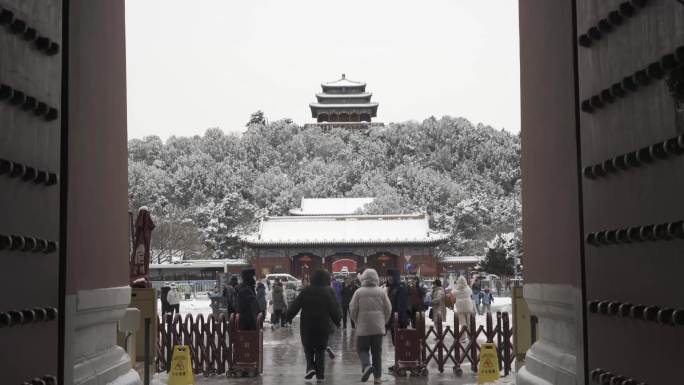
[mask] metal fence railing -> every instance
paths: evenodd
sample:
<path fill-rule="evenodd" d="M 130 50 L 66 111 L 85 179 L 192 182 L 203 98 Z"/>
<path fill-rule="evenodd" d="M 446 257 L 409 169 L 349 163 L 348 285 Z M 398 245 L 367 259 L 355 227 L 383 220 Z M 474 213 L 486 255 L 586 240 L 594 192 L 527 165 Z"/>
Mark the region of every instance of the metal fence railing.
<path fill-rule="evenodd" d="M 231 357 L 230 335 L 231 327 L 230 321 L 224 314 L 217 317 L 209 315 L 206 319 L 201 313 L 194 318 L 191 314 L 187 314 L 184 319 L 177 313 L 174 318 L 168 315 L 163 320 L 158 318 L 158 340 L 156 364 L 156 372 L 168 371 L 174 345 L 185 345 L 189 347 L 193 372 L 208 375 L 225 373 L 228 368 Z"/>
<path fill-rule="evenodd" d="M 513 333 L 508 312 L 497 312 L 495 321 L 491 313 L 486 313 L 486 324 L 476 325 L 475 315 L 471 314 L 468 324 L 476 326 L 460 325 L 457 314 L 454 314 L 453 326 L 444 324 L 439 319 L 432 325 L 426 328 L 423 316 L 416 325 L 420 338 L 420 356 L 424 365 L 435 364 L 441 373 L 451 363 L 455 372 L 460 371 L 460 366 L 464 363 L 470 363 L 472 372 L 477 372 L 481 342 L 495 343 L 500 369 L 504 371 L 504 375 L 511 373 L 515 355 L 512 341 Z M 174 318 L 169 315 L 164 319 L 158 319 L 158 339 L 156 363 L 156 372 L 167 371 L 174 345 L 188 345 L 192 365 L 194 374 L 212 375 L 230 372 L 233 353 L 233 340 L 235 336 L 235 325 L 223 314 L 217 316 L 211 315 L 205 318 L 202 314 L 195 316 L 188 314 L 183 318 L 177 313 Z"/>
<path fill-rule="evenodd" d="M 455 372 L 459 370 L 461 365 L 467 361 L 470 365 L 473 372 L 477 372 L 481 342 L 495 343 L 499 364 L 499 368 L 504 371 L 504 375 L 508 375 L 511 371 L 512 365 L 515 358 L 514 349 L 512 341 L 513 331 L 510 324 L 508 312 L 496 312 L 496 325 L 494 325 L 492 313 L 486 313 L 486 324 L 477 326 L 475 315 L 471 314 L 468 324 L 460 326 L 457 314 L 454 314 L 454 324 L 453 328 L 449 325 L 444 326 L 440 319 L 426 330 L 424 325 L 417 325 L 422 331 L 422 358 L 426 365 L 432 362 L 436 364 L 440 372 L 443 372 L 446 365 L 451 363 Z M 470 328 L 469 325 L 476 325 Z"/>

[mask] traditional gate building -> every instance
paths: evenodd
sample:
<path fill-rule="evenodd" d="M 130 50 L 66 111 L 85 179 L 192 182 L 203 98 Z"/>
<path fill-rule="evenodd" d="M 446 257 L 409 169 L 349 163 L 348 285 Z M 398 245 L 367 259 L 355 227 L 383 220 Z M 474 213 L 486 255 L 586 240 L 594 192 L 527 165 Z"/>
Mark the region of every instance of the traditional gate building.
<path fill-rule="evenodd" d="M 447 240 L 447 236 L 429 229 L 429 217 L 425 214 L 379 215 L 360 214 L 363 206 L 371 202 L 373 198 L 348 198 L 310 199 L 304 198 L 300 208 L 291 211 L 291 216 L 270 216 L 263 219 L 257 232 L 241 240 L 250 248 L 254 265 L 260 277 L 270 273 L 288 273 L 303 278 L 316 269 L 322 268 L 336 273 L 345 267 L 349 271 L 359 271 L 366 267 L 376 268 L 381 275 L 390 267 L 400 268 L 403 273 L 415 273 L 419 268 L 436 270 L 436 248 Z"/>

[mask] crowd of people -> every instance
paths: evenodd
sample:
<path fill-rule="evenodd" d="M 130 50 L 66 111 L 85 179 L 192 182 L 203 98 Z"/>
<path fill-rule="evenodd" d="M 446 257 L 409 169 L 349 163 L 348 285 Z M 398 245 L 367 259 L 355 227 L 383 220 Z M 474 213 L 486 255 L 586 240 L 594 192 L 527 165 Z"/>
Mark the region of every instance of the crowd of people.
<path fill-rule="evenodd" d="M 416 315 L 429 309 L 428 315 L 434 322 L 445 321 L 448 307 L 456 313 L 461 325 L 468 327 L 472 315 L 490 311 L 494 298 L 488 287 L 482 290 L 475 284 L 472 289 L 463 275 L 450 282 L 445 290 L 440 279 L 434 279 L 430 293 L 417 277 L 402 282 L 399 269 L 388 268 L 382 282 L 376 270 L 367 267 L 360 275 L 349 275 L 342 279 L 333 279 L 325 270 L 316 270 L 298 294 L 291 282 L 284 284 L 277 277 L 271 285 L 267 280 L 257 282 L 255 269 L 242 270 L 240 284 L 235 276 L 222 289 L 221 296 L 228 314 L 239 313 L 239 327 L 243 330 L 257 330 L 259 314 L 264 320 L 269 316 L 272 329 L 289 327 L 296 316 L 300 315 L 300 329 L 301 341 L 306 358 L 306 369 L 305 378 L 323 380 L 325 376 L 325 355 L 333 360 L 334 354 L 328 343 L 329 335 L 337 328 L 346 329 L 349 325 L 355 332 L 357 353 L 361 364 L 361 380 L 366 383 L 373 374 L 375 384 L 381 382 L 382 370 L 382 340 L 388 331 L 394 344 L 395 321 L 399 328 L 416 327 Z M 173 285 L 165 298 L 177 313 L 180 296 Z M 462 340 L 468 338 L 463 334 Z M 395 368 L 389 367 L 391 373 Z"/>

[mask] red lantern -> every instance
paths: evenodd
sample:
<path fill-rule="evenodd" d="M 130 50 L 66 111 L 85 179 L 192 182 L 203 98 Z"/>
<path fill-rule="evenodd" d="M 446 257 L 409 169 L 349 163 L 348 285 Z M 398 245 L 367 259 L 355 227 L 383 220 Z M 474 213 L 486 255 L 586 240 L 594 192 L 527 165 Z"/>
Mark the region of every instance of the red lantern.
<path fill-rule="evenodd" d="M 306 256 L 303 256 L 299 257 L 299 261 L 302 262 L 311 262 L 311 260 L 312 260 L 310 256 L 304 255 Z"/>
<path fill-rule="evenodd" d="M 384 262 L 386 262 L 390 260 L 391 258 L 389 256 L 385 255 L 382 255 L 378 257 L 378 260 Z"/>

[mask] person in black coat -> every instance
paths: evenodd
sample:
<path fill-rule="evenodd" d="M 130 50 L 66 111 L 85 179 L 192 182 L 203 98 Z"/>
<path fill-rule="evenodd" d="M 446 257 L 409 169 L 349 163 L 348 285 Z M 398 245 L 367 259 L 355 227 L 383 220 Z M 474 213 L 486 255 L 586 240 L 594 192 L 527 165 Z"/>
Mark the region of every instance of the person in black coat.
<path fill-rule="evenodd" d="M 242 282 L 238 287 L 237 291 L 238 301 L 238 312 L 240 316 L 238 327 L 242 330 L 257 330 L 257 322 L 258 306 L 255 289 L 255 269 L 246 269 L 241 272 Z"/>
<path fill-rule="evenodd" d="M 305 287 L 292 303 L 287 311 L 287 319 L 290 323 L 301 310 L 300 331 L 301 339 L 307 362 L 307 366 L 305 378 L 310 379 L 315 375 L 319 380 L 324 380 L 324 357 L 326 348 L 328 344 L 329 325 L 330 319 L 339 328 L 341 317 L 338 305 L 330 292 L 330 276 L 326 271 L 318 270 L 313 275 L 310 286 Z"/>
<path fill-rule="evenodd" d="M 408 310 L 409 296 L 408 289 L 405 283 L 401 282 L 401 279 L 399 270 L 395 268 L 387 268 L 387 290 L 388 296 L 392 305 L 392 315 L 388 326 L 391 331 L 392 339 L 394 344 L 394 331 L 393 327 L 394 317 L 394 313 L 398 313 L 399 328 L 406 328 L 409 323 L 409 308 Z"/>
<path fill-rule="evenodd" d="M 347 327 L 347 318 L 349 310 L 349 305 L 352 297 L 357 288 L 353 280 L 349 279 L 342 283 L 342 312 L 343 328 L 346 329 Z M 355 327 L 354 321 L 350 319 L 352 329 L 356 328 Z"/>

